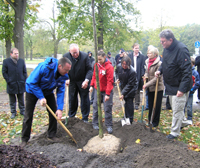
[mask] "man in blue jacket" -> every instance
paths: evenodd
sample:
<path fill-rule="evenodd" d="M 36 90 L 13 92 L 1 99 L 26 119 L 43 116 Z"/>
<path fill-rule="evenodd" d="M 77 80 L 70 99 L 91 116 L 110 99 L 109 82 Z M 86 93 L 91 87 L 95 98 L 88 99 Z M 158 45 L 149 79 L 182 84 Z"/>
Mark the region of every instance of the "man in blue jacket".
<path fill-rule="evenodd" d="M 40 100 L 40 104 L 44 107 L 47 103 L 51 109 L 55 112 L 59 120 L 60 118 L 61 120 L 64 101 L 65 85 L 65 81 L 69 79 L 67 74 L 71 68 L 71 62 L 70 60 L 66 58 L 62 58 L 58 60 L 54 58 L 50 57 L 43 62 L 38 65 L 30 75 L 27 79 L 26 84 L 26 101 L 25 114 L 23 122 L 22 135 L 22 142 L 21 146 L 24 147 L 27 143 L 30 138 L 31 129 L 33 117 L 34 109 L 38 99 Z M 56 138 L 57 126 L 57 121 L 51 113 L 47 109 L 49 116 L 48 140 L 55 142 L 59 140 Z M 54 89 L 56 89 L 57 98 L 57 102 L 55 99 L 54 92 L 53 94 Z"/>

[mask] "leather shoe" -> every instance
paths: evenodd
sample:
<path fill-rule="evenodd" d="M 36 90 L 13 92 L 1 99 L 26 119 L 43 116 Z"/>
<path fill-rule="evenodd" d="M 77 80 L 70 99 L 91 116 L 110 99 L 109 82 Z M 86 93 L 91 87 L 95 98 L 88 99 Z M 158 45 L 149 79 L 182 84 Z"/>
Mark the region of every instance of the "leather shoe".
<path fill-rule="evenodd" d="M 135 106 L 135 110 L 138 110 L 139 109 L 137 105 Z"/>
<path fill-rule="evenodd" d="M 54 143 L 59 142 L 60 142 L 60 139 L 56 137 L 47 137 L 48 140 L 52 142 L 56 142 Z"/>
<path fill-rule="evenodd" d="M 166 136 L 166 138 L 171 139 L 175 139 L 176 137 L 170 134 Z"/>
<path fill-rule="evenodd" d="M 16 114 L 17 113 L 12 113 L 11 117 L 9 118 L 14 119 L 16 115 Z"/>
<path fill-rule="evenodd" d="M 20 145 L 23 149 L 27 144 L 27 142 L 23 141 L 22 142 Z"/>

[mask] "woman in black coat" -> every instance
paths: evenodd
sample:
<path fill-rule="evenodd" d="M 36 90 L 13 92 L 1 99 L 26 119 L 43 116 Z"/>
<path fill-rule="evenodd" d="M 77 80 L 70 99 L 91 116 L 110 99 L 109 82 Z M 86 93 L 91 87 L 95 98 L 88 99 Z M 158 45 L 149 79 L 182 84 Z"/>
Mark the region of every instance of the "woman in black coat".
<path fill-rule="evenodd" d="M 120 99 L 125 100 L 125 114 L 127 118 L 129 118 L 131 123 L 133 122 L 134 112 L 134 106 L 133 101 L 138 85 L 136 73 L 134 69 L 131 65 L 131 59 L 127 56 L 126 56 L 122 58 L 121 62 L 122 63 L 118 65 L 116 69 L 116 74 L 117 82 L 120 83 L 120 87 L 122 92 L 122 97 L 121 95 Z"/>

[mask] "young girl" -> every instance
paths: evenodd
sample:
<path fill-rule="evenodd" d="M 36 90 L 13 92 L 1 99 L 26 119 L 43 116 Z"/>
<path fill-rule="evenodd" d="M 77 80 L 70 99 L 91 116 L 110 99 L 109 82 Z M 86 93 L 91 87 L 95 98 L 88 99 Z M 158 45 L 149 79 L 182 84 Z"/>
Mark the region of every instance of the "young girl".
<path fill-rule="evenodd" d="M 98 124 L 98 115 L 97 96 L 97 87 L 96 83 L 95 68 L 97 63 L 97 65 L 99 73 L 100 88 L 101 96 L 101 100 L 103 101 L 105 114 L 105 125 L 107 128 L 108 133 L 110 133 L 111 134 L 113 130 L 112 129 L 113 124 L 112 123 L 112 115 L 113 95 L 113 90 L 112 92 L 113 86 L 113 79 L 114 69 L 110 61 L 106 58 L 106 54 L 102 51 L 99 51 L 98 54 L 98 64 L 97 62 L 94 66 L 93 76 L 91 81 L 90 88 L 90 92 L 92 92 L 94 87 L 94 91 L 93 110 L 93 122 L 92 120 L 93 128 L 95 129 L 99 129 Z"/>

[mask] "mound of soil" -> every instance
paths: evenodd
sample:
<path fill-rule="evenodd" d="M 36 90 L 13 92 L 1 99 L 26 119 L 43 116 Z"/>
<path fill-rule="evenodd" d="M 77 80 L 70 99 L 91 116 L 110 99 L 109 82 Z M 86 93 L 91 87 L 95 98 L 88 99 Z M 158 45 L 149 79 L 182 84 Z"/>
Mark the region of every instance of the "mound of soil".
<path fill-rule="evenodd" d="M 34 153 L 34 155 L 38 155 L 47 159 L 51 161 L 51 165 L 56 165 L 56 167 L 87 167 L 109 167 L 140 167 L 171 167 L 175 168 L 182 167 L 191 167 L 195 168 L 199 167 L 199 163 L 200 153 L 192 151 L 187 149 L 187 145 L 181 142 L 174 140 L 168 140 L 164 134 L 156 131 L 152 133 L 149 129 L 141 123 L 132 122 L 134 123 L 129 126 L 126 125 L 122 127 L 120 122 L 114 122 L 113 129 L 113 135 L 120 139 L 121 141 L 120 147 L 116 155 L 104 156 L 88 153 L 84 151 L 80 152 L 79 148 L 83 148 L 92 137 L 98 135 L 98 131 L 93 129 L 91 123 L 85 123 L 77 118 L 69 118 L 67 127 L 72 134 L 77 143 L 76 145 L 62 127 L 58 124 L 58 131 L 57 136 L 61 141 L 58 143 L 52 143 L 47 140 L 47 135 L 46 131 L 43 133 L 32 138 L 24 149 L 29 152 L 31 157 Z M 27 162 L 32 162 L 34 159 L 30 157 L 26 157 Z M 18 152 L 19 148 L 15 147 L 13 153 Z M 140 139 L 140 143 L 134 142 L 138 139 Z M 106 133 L 106 129 L 104 127 L 104 133 Z M 10 161 L 13 157 L 9 157 Z"/>

